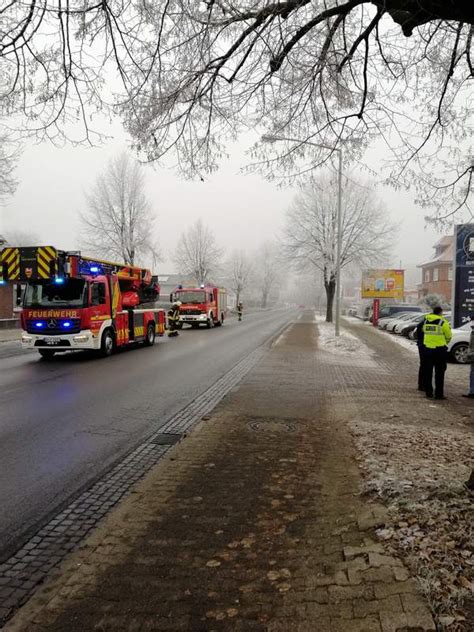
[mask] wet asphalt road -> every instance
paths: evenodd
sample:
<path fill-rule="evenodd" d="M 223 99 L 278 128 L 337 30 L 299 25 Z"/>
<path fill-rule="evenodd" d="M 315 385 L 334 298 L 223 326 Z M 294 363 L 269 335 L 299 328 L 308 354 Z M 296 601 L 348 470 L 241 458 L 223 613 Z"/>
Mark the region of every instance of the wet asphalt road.
<path fill-rule="evenodd" d="M 154 429 L 158 428 L 254 349 L 265 342 L 295 316 L 290 310 L 247 313 L 242 324 L 231 317 L 222 328 L 194 330 L 187 329 L 176 339 L 160 338 L 153 348 L 140 348 L 123 351 L 107 359 L 99 359 L 84 353 L 58 355 L 52 362 L 42 362 L 36 352 L 22 352 L 16 343 L 1 343 L 0 351 L 0 560 L 8 555 L 63 505 L 108 469 Z"/>

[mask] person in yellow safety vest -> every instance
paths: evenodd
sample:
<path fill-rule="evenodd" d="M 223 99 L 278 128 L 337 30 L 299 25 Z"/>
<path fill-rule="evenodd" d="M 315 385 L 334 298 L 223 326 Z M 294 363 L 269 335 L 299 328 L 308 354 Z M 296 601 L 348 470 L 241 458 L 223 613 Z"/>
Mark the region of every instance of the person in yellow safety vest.
<path fill-rule="evenodd" d="M 178 329 L 179 323 L 179 309 L 181 305 L 181 301 L 176 301 L 168 312 L 167 314 L 168 318 L 168 337 L 175 337 L 179 335 Z"/>
<path fill-rule="evenodd" d="M 238 321 L 242 321 L 243 311 L 243 305 L 241 301 L 238 302 L 237 307 Z"/>
<path fill-rule="evenodd" d="M 451 329 L 448 322 L 442 315 L 442 307 L 436 306 L 431 314 L 426 315 L 422 326 L 424 351 L 424 365 L 425 393 L 427 398 L 433 398 L 433 369 L 435 374 L 435 382 L 434 399 L 442 400 L 446 399 L 444 395 L 444 378 L 447 365 L 447 346 L 452 337 Z"/>

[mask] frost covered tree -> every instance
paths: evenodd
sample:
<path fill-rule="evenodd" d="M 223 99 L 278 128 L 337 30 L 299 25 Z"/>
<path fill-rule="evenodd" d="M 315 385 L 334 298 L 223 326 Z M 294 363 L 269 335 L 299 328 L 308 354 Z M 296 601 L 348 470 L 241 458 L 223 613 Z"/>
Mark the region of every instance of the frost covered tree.
<path fill-rule="evenodd" d="M 287 213 L 287 219 L 283 237 L 283 251 L 286 257 L 295 267 L 306 270 L 309 264 L 322 273 L 327 300 L 326 321 L 332 323 L 333 313 L 333 304 L 336 288 L 337 195 L 337 179 L 327 176 L 310 179 L 301 189 Z M 396 232 L 395 228 L 387 219 L 380 202 L 376 197 L 371 187 L 346 179 L 342 191 L 342 224 L 341 269 L 353 265 L 372 267 L 387 259 Z"/>
<path fill-rule="evenodd" d="M 426 305 L 431 309 L 437 306 L 441 306 L 446 302 L 446 298 L 439 294 L 435 293 L 431 293 L 423 297 L 421 302 Z"/>
<path fill-rule="evenodd" d="M 7 230 L 4 236 L 4 243 L 13 246 L 24 247 L 41 245 L 41 241 L 37 234 L 31 231 L 20 229 L 10 229 L 12 230 Z"/>
<path fill-rule="evenodd" d="M 12 145 L 10 136 L 5 133 L 0 131 L 0 203 L 10 196 L 14 194 L 18 183 L 15 177 L 15 171 L 19 154 L 18 148 Z"/>
<path fill-rule="evenodd" d="M 255 257 L 255 283 L 260 296 L 260 306 L 265 309 L 268 305 L 271 294 L 276 288 L 279 282 L 281 286 L 282 274 L 281 262 L 279 254 L 279 249 L 275 243 L 267 241 L 259 248 Z"/>
<path fill-rule="evenodd" d="M 204 225 L 201 219 L 197 219 L 195 223 L 182 233 L 176 246 L 175 263 L 180 272 L 191 276 L 200 284 L 208 282 L 211 276 L 219 267 L 223 251 L 218 246 L 214 235 L 210 229 Z"/>
<path fill-rule="evenodd" d="M 94 114 L 98 109 L 119 112 L 138 149 L 153 161 L 173 150 L 183 173 L 194 175 L 217 166 L 225 149 L 226 139 L 250 128 L 301 140 L 286 146 L 255 148 L 269 176 L 279 170 L 309 169 L 331 158 L 331 148 L 343 146 L 346 157 L 360 159 L 366 146 L 378 140 L 391 168 L 387 179 L 399 185 L 417 184 L 419 202 L 438 205 L 445 216 L 468 204 L 473 172 L 470 82 L 474 75 L 473 51 L 474 3 L 470 0 L 160 0 L 148 2 L 142 0 L 36 0 L 6 3 L 0 13 L 0 113 L 22 118 L 21 127 L 60 142 L 70 129 L 66 122 L 83 123 L 83 136 L 74 140 L 89 140 L 94 132 Z M 310 139 L 330 149 L 316 151 L 304 142 Z M 107 77 L 118 77 L 122 85 L 111 85 Z"/>
<path fill-rule="evenodd" d="M 81 216 L 83 228 L 81 236 L 81 246 L 95 255 L 112 259 L 117 259 L 128 264 L 143 263 L 144 259 L 150 259 L 155 263 L 159 258 L 159 248 L 153 236 L 155 217 L 146 195 L 144 178 L 142 167 L 125 152 L 111 160 L 103 173 L 99 175 L 90 192 L 86 194 L 87 209 Z"/>
<path fill-rule="evenodd" d="M 241 300 L 242 294 L 248 286 L 251 280 L 254 271 L 252 263 L 250 259 L 243 250 L 235 250 L 231 255 L 227 263 L 227 269 L 230 280 L 230 286 L 236 297 L 236 305 Z"/>

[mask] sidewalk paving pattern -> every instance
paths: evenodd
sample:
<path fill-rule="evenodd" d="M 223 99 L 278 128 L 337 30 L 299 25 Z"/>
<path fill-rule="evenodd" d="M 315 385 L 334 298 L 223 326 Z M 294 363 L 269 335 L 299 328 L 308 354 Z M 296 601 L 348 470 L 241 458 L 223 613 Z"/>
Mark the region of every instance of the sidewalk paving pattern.
<path fill-rule="evenodd" d="M 14 329 L 0 329 L 0 343 L 7 342 L 16 342 L 20 343 L 22 330 L 18 328 Z"/>
<path fill-rule="evenodd" d="M 310 318 L 301 320 L 284 333 L 256 367 L 183 442 L 168 454 L 53 577 L 4 629 L 9 632 L 64 631 L 68 632 L 138 630 L 209 632 L 225 630 L 240 632 L 394 632 L 402 630 L 435 630 L 430 611 L 399 558 L 388 556 L 373 535 L 373 527 L 383 521 L 384 508 L 363 501 L 359 496 L 360 476 L 349 432 L 328 401 L 342 378 L 356 381 L 360 376 L 354 366 L 349 376 L 345 359 L 317 350 L 316 326 Z"/>

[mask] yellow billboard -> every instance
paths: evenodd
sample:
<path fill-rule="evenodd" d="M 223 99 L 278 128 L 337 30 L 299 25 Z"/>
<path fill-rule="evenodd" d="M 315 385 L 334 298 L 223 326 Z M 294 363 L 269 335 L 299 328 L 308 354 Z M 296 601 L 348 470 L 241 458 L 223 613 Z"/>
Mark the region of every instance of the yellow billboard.
<path fill-rule="evenodd" d="M 362 272 L 362 298 L 387 298 L 404 299 L 404 270 L 396 269 L 371 269 Z"/>

